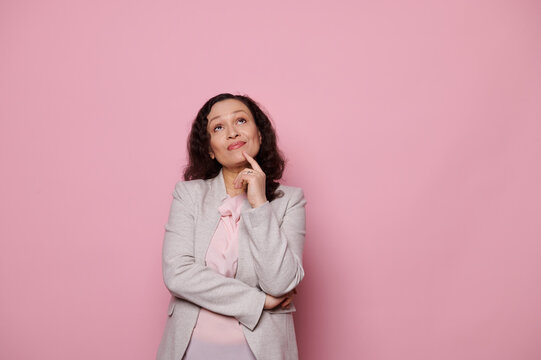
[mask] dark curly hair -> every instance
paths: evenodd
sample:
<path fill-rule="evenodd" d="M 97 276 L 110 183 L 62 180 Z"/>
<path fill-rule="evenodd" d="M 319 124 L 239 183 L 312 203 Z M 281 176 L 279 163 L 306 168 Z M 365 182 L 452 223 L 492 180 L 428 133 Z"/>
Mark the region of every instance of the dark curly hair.
<path fill-rule="evenodd" d="M 244 95 L 235 95 L 228 93 L 222 93 L 211 98 L 204 104 L 197 114 L 192 124 L 191 131 L 188 137 L 188 142 L 187 147 L 189 158 L 189 163 L 184 171 L 184 180 L 205 179 L 209 179 L 217 176 L 222 166 L 216 159 L 210 158 L 208 151 L 210 143 L 210 135 L 207 130 L 208 121 L 207 117 L 210 112 L 213 105 L 220 101 L 228 99 L 235 99 L 245 104 L 249 109 L 262 136 L 262 142 L 258 153 L 254 158 L 262 169 L 266 176 L 266 197 L 269 202 L 283 194 L 275 192 L 280 184 L 277 180 L 281 179 L 287 161 L 277 146 L 277 139 L 275 131 L 269 118 L 256 102 L 248 96 Z"/>

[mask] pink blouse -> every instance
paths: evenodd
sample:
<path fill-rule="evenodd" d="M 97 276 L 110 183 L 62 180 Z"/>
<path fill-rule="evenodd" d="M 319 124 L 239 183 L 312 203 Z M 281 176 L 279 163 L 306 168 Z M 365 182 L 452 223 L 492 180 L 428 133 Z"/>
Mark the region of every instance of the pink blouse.
<path fill-rule="evenodd" d="M 238 244 L 237 237 L 240 220 L 240 214 L 243 202 L 247 197 L 245 193 L 232 197 L 228 196 L 218 209 L 221 214 L 221 218 L 219 224 L 210 244 L 206 254 L 206 265 L 224 276 L 233 278 L 236 274 L 238 257 Z M 247 343 L 240 324 L 237 319 L 212 312 L 204 308 L 201 308 L 197 322 L 192 334 L 192 339 L 217 344 L 238 344 Z"/>

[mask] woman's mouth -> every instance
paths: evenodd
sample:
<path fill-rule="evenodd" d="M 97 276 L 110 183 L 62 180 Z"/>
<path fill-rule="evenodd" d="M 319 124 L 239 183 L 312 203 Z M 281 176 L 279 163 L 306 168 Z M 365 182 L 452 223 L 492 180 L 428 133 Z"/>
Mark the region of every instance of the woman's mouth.
<path fill-rule="evenodd" d="M 242 141 L 237 141 L 239 142 L 236 142 L 228 146 L 228 150 L 233 150 L 241 147 L 246 143 Z"/>

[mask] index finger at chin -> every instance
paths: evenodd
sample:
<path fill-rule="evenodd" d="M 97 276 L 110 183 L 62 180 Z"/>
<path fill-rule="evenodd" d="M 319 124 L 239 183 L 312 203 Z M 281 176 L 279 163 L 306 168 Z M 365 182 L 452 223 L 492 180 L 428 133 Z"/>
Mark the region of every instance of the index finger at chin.
<path fill-rule="evenodd" d="M 255 170 L 262 171 L 262 170 L 254 158 L 252 158 L 248 153 L 247 155 L 246 151 L 243 151 L 247 160 L 252 166 L 253 169 Z"/>

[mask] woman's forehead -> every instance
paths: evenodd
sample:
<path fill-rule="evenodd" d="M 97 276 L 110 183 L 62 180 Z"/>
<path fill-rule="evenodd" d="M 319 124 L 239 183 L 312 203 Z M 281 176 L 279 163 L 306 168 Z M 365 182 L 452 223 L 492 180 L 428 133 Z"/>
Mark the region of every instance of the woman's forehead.
<path fill-rule="evenodd" d="M 209 114 L 207 118 L 210 124 L 213 120 L 222 119 L 233 116 L 237 113 L 244 113 L 250 116 L 250 112 L 247 106 L 242 102 L 235 99 L 227 99 L 217 103 L 213 105 Z"/>

